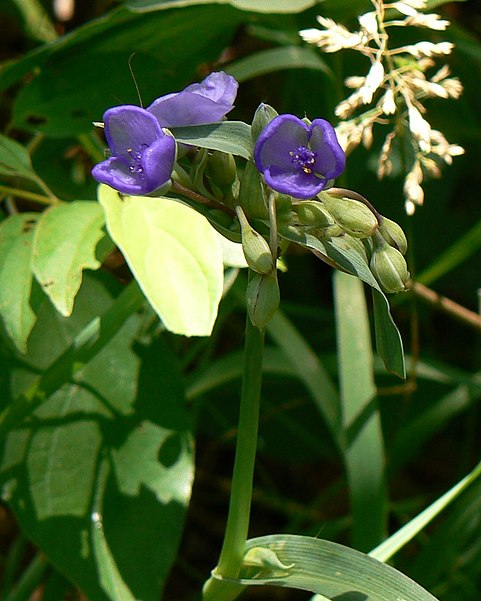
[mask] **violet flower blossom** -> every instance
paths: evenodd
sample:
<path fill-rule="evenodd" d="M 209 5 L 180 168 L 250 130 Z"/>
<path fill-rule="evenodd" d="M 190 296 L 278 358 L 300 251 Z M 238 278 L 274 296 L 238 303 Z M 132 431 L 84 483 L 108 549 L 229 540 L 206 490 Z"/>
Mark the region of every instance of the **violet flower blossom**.
<path fill-rule="evenodd" d="M 176 141 L 171 135 L 165 133 L 156 118 L 145 109 L 131 105 L 123 105 L 106 110 L 104 117 L 105 136 L 111 151 L 111 156 L 93 168 L 92 175 L 97 181 L 107 184 L 121 193 L 135 195 L 147 195 L 162 187 L 170 181 L 174 163 L 176 159 Z"/>
<path fill-rule="evenodd" d="M 228 112 L 232 110 L 238 87 L 238 82 L 231 76 L 223 72 L 213 72 L 201 82 L 187 86 L 183 91 L 166 95 L 155 100 L 146 110 L 157 118 L 162 127 L 169 127 L 185 126 L 211 123 L 222 120 Z"/>
<path fill-rule="evenodd" d="M 335 131 L 331 124 L 323 119 L 316 119 L 309 125 L 294 115 L 284 114 L 276 117 L 264 128 L 257 140 L 254 151 L 255 164 L 264 177 L 267 184 L 276 191 L 301 199 L 310 199 L 324 189 L 328 182 L 342 173 L 345 166 L 345 155 L 337 139 Z"/>

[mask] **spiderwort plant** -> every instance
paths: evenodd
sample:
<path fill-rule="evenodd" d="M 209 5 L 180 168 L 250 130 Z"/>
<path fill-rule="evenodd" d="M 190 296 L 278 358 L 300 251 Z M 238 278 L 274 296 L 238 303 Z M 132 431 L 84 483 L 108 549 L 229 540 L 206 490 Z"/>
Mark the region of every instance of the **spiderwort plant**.
<path fill-rule="evenodd" d="M 165 193 L 175 169 L 174 179 L 182 176 L 187 185 L 176 180 L 168 192 L 200 211 L 199 203 L 203 204 L 202 211 L 221 232 L 240 237 L 249 270 L 246 297 L 247 312 L 243 376 L 237 444 L 227 525 L 218 564 L 203 589 L 203 601 L 232 601 L 243 588 L 232 583 L 241 574 L 248 533 L 259 416 L 264 338 L 266 326 L 279 306 L 280 295 L 277 277 L 277 259 L 283 242 L 292 240 L 311 248 L 302 236 L 306 233 L 325 241 L 341 235 L 348 251 L 341 266 L 331 259 L 329 265 L 349 271 L 349 252 L 354 252 L 369 271 L 365 247 L 355 237 L 383 236 L 377 231 L 383 220 L 371 206 L 349 198 L 349 191 L 338 188 L 325 192 L 345 168 L 345 155 L 338 142 L 334 128 L 324 118 L 308 122 L 290 114 L 278 115 L 274 108 L 262 104 L 257 111 L 251 128 L 245 128 L 245 137 L 239 145 L 241 155 L 255 142 L 253 156 L 248 162 L 239 186 L 236 161 L 231 154 L 232 140 L 228 143 L 229 153 L 219 150 L 219 145 L 227 136 L 228 128 L 209 146 L 204 133 L 196 140 L 206 146 L 200 152 L 176 153 L 176 140 L 162 128 L 199 125 L 220 121 L 232 110 L 238 86 L 234 78 L 220 71 L 178 92 L 160 97 L 146 109 L 133 106 L 121 106 L 110 109 L 104 115 L 106 137 L 112 155 L 93 169 L 94 178 L 125 194 L 140 195 Z M 382 273 L 378 280 L 387 281 L 385 261 L 376 260 L 374 267 Z M 396 251 L 400 258 L 396 277 L 401 281 L 402 254 Z M 262 211 L 252 211 L 256 202 L 262 205 Z M 394 231 L 390 238 L 400 239 L 399 232 Z M 396 279 L 396 291 L 403 289 Z"/>
<path fill-rule="evenodd" d="M 301 199 L 312 198 L 325 188 L 328 182 L 341 174 L 345 166 L 345 155 L 337 140 L 335 130 L 329 122 L 323 119 L 316 119 L 309 125 L 294 115 L 284 114 L 276 117 L 266 126 L 257 139 L 254 154 L 255 162 L 265 181 L 274 190 Z"/>
<path fill-rule="evenodd" d="M 168 187 L 176 158 L 176 143 L 173 137 L 168 133 L 164 132 L 157 119 L 150 113 L 144 109 L 136 106 L 125 105 L 108 109 L 104 115 L 105 136 L 110 148 L 111 156 L 93 168 L 92 173 L 97 181 L 104 183 L 124 194 L 137 195 L 147 195 Z"/>

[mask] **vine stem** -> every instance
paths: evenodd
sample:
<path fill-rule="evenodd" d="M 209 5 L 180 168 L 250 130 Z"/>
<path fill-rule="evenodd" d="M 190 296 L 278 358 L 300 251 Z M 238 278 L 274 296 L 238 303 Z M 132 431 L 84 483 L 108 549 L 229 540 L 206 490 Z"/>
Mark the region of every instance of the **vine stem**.
<path fill-rule="evenodd" d="M 237 578 L 241 567 L 248 534 L 256 452 L 262 375 L 262 359 L 264 344 L 264 332 L 255 327 L 247 315 L 246 324 L 243 375 L 236 451 L 234 465 L 228 517 L 224 540 L 218 564 L 211 577 L 204 586 L 203 595 L 204 601 L 230 601 L 238 596 L 243 587 L 227 581 Z"/>

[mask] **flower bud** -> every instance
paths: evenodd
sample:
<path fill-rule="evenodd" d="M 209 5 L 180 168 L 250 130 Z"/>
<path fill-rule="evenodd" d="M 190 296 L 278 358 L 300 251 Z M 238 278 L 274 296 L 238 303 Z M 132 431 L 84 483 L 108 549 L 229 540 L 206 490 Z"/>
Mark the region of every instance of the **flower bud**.
<path fill-rule="evenodd" d="M 257 109 L 254 115 L 251 127 L 251 136 L 254 143 L 256 142 L 260 134 L 267 124 L 278 115 L 278 112 L 271 106 L 262 102 Z"/>
<path fill-rule="evenodd" d="M 216 185 L 221 189 L 231 186 L 236 181 L 237 173 L 236 165 L 234 157 L 229 153 L 218 151 L 212 151 L 207 160 L 207 170 L 208 174 L 213 180 Z"/>
<path fill-rule="evenodd" d="M 405 290 L 405 285 L 410 276 L 405 259 L 400 251 L 383 241 L 376 246 L 373 251 L 370 263 L 370 269 L 380 285 L 383 291 L 390 293 L 397 293 Z"/>
<path fill-rule="evenodd" d="M 248 161 L 245 166 L 244 172 L 241 178 L 239 196 L 238 200 L 246 215 L 251 219 L 268 219 L 269 214 L 267 202 L 265 196 L 260 173 L 252 161 Z"/>
<path fill-rule="evenodd" d="M 362 257 L 363 261 L 367 264 L 369 263 L 368 252 L 365 245 L 366 241 L 370 241 L 370 239 L 361 239 L 353 237 L 348 234 L 342 235 L 337 242 L 337 245 L 342 248 L 347 249 L 353 250 Z"/>
<path fill-rule="evenodd" d="M 325 207 L 344 231 L 354 237 L 363 238 L 371 236 L 378 225 L 377 219 L 370 209 L 366 205 L 359 201 L 349 198 L 335 198 L 324 192 L 321 196 L 322 201 Z"/>
<path fill-rule="evenodd" d="M 253 229 L 248 222 L 241 207 L 236 207 L 237 214 L 241 228 L 242 246 L 247 265 L 254 271 L 261 274 L 268 274 L 274 269 L 275 263 L 268 243 L 263 236 Z"/>
<path fill-rule="evenodd" d="M 277 278 L 277 271 L 273 270 L 270 274 L 263 275 L 251 272 L 249 281 L 246 292 L 247 309 L 249 317 L 253 325 L 262 330 L 264 329 L 278 308 L 280 301 L 280 293 Z"/>
<path fill-rule="evenodd" d="M 300 203 L 295 208 L 300 222 L 304 225 L 323 228 L 331 226 L 336 224 L 336 222 L 332 216 L 321 202 L 308 200 Z"/>
<path fill-rule="evenodd" d="M 404 255 L 407 250 L 407 238 L 401 226 L 395 222 L 385 217 L 383 217 L 378 229 L 381 234 L 388 244 L 399 250 Z"/>

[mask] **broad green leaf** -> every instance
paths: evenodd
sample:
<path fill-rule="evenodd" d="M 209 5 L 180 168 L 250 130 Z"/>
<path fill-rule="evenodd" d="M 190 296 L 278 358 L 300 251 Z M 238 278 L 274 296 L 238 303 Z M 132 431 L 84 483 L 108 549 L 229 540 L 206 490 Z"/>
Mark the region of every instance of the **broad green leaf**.
<path fill-rule="evenodd" d="M 373 374 L 373 362 L 370 331 L 366 304 L 364 287 L 359 279 L 339 271 L 334 271 L 334 292 L 336 319 L 338 368 L 344 430 L 347 435 L 348 442 L 345 454 L 345 460 L 353 523 L 352 530 L 352 543 L 355 548 L 367 551 L 382 540 L 385 534 L 387 517 L 387 502 L 384 469 L 385 464 L 384 447 L 379 410 L 376 401 L 376 387 Z"/>
<path fill-rule="evenodd" d="M 28 338 L 36 319 L 35 313 L 30 304 L 30 300 L 32 288 L 32 251 L 34 228 L 39 214 L 33 213 L 23 213 L 11 216 L 0 224 L 0 314 L 3 320 L 7 332 L 16 346 L 22 353 L 26 352 Z"/>
<path fill-rule="evenodd" d="M 270 585 L 311 591 L 332 600 L 355 601 L 436 601 L 435 597 L 405 575 L 391 567 L 353 549 L 325 540 L 303 536 L 284 534 L 265 536 L 247 540 L 246 551 L 255 548 L 266 548 L 274 552 L 278 559 L 287 569 L 274 571 L 270 576 L 268 568 L 243 568 L 240 579 L 228 582 L 248 586 Z"/>
<path fill-rule="evenodd" d="M 90 598 L 102 601 L 158 600 L 177 550 L 193 477 L 193 465 L 188 422 L 183 405 L 184 395 L 181 379 L 169 350 L 161 341 L 147 347 L 132 348 L 142 322 L 136 313 L 119 323 L 104 320 L 103 329 L 115 328 L 109 339 L 85 365 L 70 370 L 71 380 L 63 383 L 56 372 L 57 357 L 82 338 L 98 311 L 109 311 L 111 301 L 103 286 L 87 277 L 77 298 L 72 316 L 67 320 L 59 316 L 49 304 L 45 304 L 32 334 L 29 353 L 13 378 L 13 393 L 28 389 L 39 370 L 44 372 L 43 380 L 58 381 L 54 394 L 46 394 L 30 420 L 11 429 L 1 442 L 0 484 L 5 496 L 26 533 L 42 550 L 53 564 L 78 585 Z"/>
<path fill-rule="evenodd" d="M 261 51 L 232 63 L 228 67 L 226 71 L 233 76 L 240 82 L 269 73 L 289 69 L 295 69 L 304 68 L 326 72 L 330 71 L 320 56 L 320 54 L 311 48 L 295 46 L 284 46 Z"/>
<path fill-rule="evenodd" d="M 103 237 L 104 214 L 101 206 L 95 202 L 78 201 L 54 206 L 43 213 L 38 222 L 35 232 L 33 254 L 33 271 L 37 280 L 56 308 L 63 316 L 68 316 L 72 313 L 75 297 L 81 285 L 83 269 L 97 270 L 101 265 L 95 253 L 98 241 Z"/>
<path fill-rule="evenodd" d="M 253 147 L 250 129 L 249 125 L 243 122 L 233 121 L 222 122 L 205 125 L 190 126 L 171 128 L 172 133 L 178 142 L 184 143 L 229 153 L 248 159 L 252 157 Z"/>
<path fill-rule="evenodd" d="M 99 186 L 99 199 L 105 211 L 108 230 L 112 238 L 122 251 L 140 287 L 168 330 L 187 336 L 210 336 L 216 318 L 223 285 L 222 249 L 217 235 L 206 219 L 191 208 L 167 198 L 133 197 L 121 197 L 117 192 L 105 186 Z"/>
<path fill-rule="evenodd" d="M 21 129 L 61 137 L 75 136 L 92 130 L 92 121 L 100 121 L 105 110 L 115 104 L 139 104 L 139 100 L 129 69 L 128 62 L 132 52 L 136 53 L 133 66 L 145 106 L 161 95 L 181 90 L 187 85 L 198 79 L 198 64 L 208 64 L 217 59 L 246 15 L 230 6 L 194 6 L 181 11 L 173 10 L 149 14 L 135 14 L 121 6 L 99 19 L 93 20 L 40 50 L 28 54 L 20 61 L 5 69 L 0 84 L 10 85 L 29 72 L 34 75 L 17 95 L 13 109 L 14 124 Z"/>
<path fill-rule="evenodd" d="M 29 179 L 36 179 L 37 177 L 34 171 L 31 163 L 30 156 L 26 148 L 19 143 L 12 139 L 0 134 L 0 174 L 11 176 L 19 175 Z"/>
<path fill-rule="evenodd" d="M 330 265 L 358 277 L 372 288 L 377 301 L 374 308 L 375 316 L 376 347 L 387 369 L 402 378 L 405 378 L 405 370 L 403 346 L 400 334 L 390 314 L 389 302 L 370 270 L 365 252 L 361 249 L 359 240 L 352 241 L 349 236 L 336 237 L 322 241 L 313 235 L 292 227 L 281 229 L 280 235 L 285 238 L 311 250 L 317 256 L 321 258 Z"/>
<path fill-rule="evenodd" d="M 127 0 L 126 5 L 133 10 L 138 11 L 152 11 L 170 8 L 179 8 L 202 4 L 229 4 L 241 10 L 271 14 L 282 13 L 297 13 L 312 7 L 318 3 L 318 0 L 263 0 L 260 2 L 256 0 Z"/>

